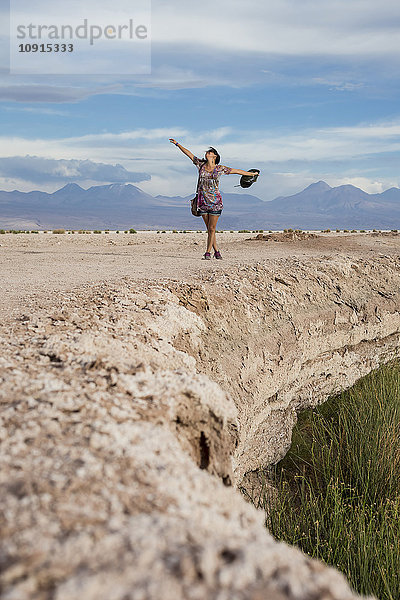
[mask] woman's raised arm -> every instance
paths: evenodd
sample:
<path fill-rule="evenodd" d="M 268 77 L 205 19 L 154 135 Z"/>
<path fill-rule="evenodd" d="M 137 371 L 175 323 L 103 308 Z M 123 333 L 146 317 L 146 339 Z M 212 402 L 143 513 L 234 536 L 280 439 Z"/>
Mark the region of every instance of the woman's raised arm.
<path fill-rule="evenodd" d="M 192 152 L 185 148 L 176 141 L 175 139 L 171 138 L 170 137 L 169 141 L 174 144 L 187 156 L 193 161 L 194 156 Z"/>

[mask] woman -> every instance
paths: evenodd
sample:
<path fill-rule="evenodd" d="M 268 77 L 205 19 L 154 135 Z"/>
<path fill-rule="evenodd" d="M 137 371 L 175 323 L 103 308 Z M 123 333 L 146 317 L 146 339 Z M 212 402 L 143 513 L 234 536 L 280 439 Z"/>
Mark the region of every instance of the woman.
<path fill-rule="evenodd" d="M 185 155 L 189 157 L 199 170 L 199 176 L 197 192 L 198 202 L 197 204 L 199 212 L 203 219 L 206 225 L 208 234 L 207 249 L 202 259 L 211 260 L 211 252 L 214 248 L 214 258 L 219 259 L 223 259 L 217 246 L 215 232 L 218 219 L 222 212 L 223 206 L 221 194 L 219 190 L 219 179 L 222 174 L 235 174 L 249 176 L 254 176 L 254 172 L 251 172 L 238 169 L 233 169 L 219 164 L 220 162 L 220 157 L 216 149 L 211 147 L 205 154 L 205 158 L 201 160 L 192 154 L 189 150 L 185 148 L 174 139 L 170 138 L 170 142 L 176 145 Z"/>

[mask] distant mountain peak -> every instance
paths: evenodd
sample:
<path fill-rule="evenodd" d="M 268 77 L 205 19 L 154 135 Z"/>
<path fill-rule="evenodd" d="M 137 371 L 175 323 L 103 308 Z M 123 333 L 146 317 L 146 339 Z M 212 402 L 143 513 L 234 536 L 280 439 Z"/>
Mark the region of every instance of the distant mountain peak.
<path fill-rule="evenodd" d="M 106 190 L 122 192 L 129 190 L 129 191 L 136 190 L 142 191 L 141 189 L 136 186 L 130 183 L 122 182 L 115 182 L 110 184 L 96 185 L 93 186 L 87 191 L 92 190 Z"/>
<path fill-rule="evenodd" d="M 124 189 L 132 187 L 136 187 L 129 183 L 119 182 L 117 183 L 108 184 L 106 187 L 107 187 L 110 189 L 118 189 L 122 188 Z"/>
<path fill-rule="evenodd" d="M 327 183 L 321 180 L 317 182 L 311 184 L 306 188 L 303 191 L 307 190 L 311 190 L 326 191 L 333 188 L 327 184 Z"/>
<path fill-rule="evenodd" d="M 76 183 L 68 183 L 61 188 L 52 193 L 57 197 L 58 196 L 64 196 L 65 193 L 69 194 L 67 195 L 79 194 L 86 191 L 81 186 Z"/>
<path fill-rule="evenodd" d="M 334 189 L 347 190 L 355 190 L 353 189 L 360 191 L 364 193 L 367 193 L 352 184 L 343 184 Z"/>
<path fill-rule="evenodd" d="M 67 190 L 71 191 L 74 190 L 83 190 L 83 188 L 77 184 L 75 183 L 69 183 L 67 184 L 58 190 L 56 191 Z"/>

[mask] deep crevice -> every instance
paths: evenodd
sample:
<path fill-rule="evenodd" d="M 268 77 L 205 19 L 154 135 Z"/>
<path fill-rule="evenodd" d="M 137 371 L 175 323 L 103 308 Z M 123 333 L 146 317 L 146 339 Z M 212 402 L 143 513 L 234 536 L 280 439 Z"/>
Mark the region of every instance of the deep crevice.
<path fill-rule="evenodd" d="M 200 440 L 199 444 L 200 448 L 200 468 L 203 469 L 207 469 L 210 463 L 210 450 L 209 446 L 208 441 L 203 431 L 200 435 Z"/>

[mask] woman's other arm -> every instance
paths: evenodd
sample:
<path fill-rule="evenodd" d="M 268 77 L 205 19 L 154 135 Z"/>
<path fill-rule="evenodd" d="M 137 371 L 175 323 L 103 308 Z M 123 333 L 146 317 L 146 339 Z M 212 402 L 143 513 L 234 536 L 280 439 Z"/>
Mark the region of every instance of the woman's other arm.
<path fill-rule="evenodd" d="M 238 169 L 231 169 L 230 173 L 228 174 L 237 174 L 243 176 L 254 176 L 258 175 L 256 172 L 246 171 Z"/>
<path fill-rule="evenodd" d="M 170 137 L 169 141 L 174 144 L 187 156 L 193 161 L 194 156 L 192 152 L 185 148 L 177 142 L 176 141 L 175 139 L 171 138 Z"/>

